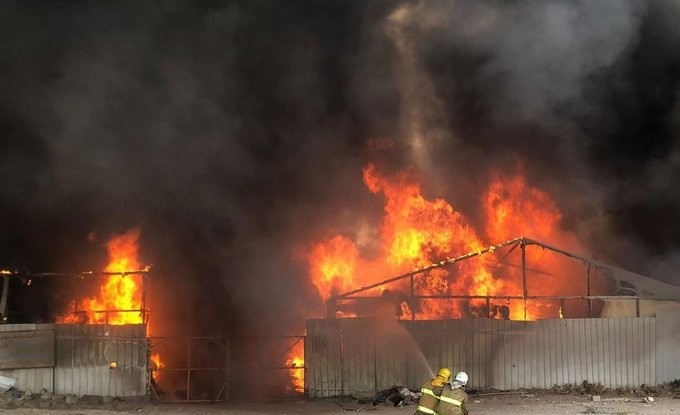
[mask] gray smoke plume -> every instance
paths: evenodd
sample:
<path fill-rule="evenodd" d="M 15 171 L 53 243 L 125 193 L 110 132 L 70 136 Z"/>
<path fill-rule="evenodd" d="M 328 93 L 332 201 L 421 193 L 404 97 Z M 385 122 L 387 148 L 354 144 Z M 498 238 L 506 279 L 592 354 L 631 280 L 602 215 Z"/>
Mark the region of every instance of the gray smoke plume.
<path fill-rule="evenodd" d="M 309 244 L 336 233 L 372 235 L 383 206 L 362 184 L 361 169 L 369 160 L 398 170 L 414 163 L 426 174 L 426 194 L 447 199 L 476 221 L 480 194 L 491 168 L 512 172 L 521 160 L 531 184 L 550 192 L 564 213 L 563 227 L 577 233 L 597 258 L 675 283 L 680 239 L 673 230 L 680 221 L 680 201 L 674 189 L 678 171 L 677 104 L 680 52 L 676 23 L 680 12 L 675 2 L 599 1 L 371 1 L 310 1 L 163 2 L 69 3 L 5 2 L 0 5 L 0 162 L 1 266 L 38 271 L 95 269 L 102 264 L 102 246 L 109 236 L 139 225 L 143 260 L 154 265 L 152 304 L 168 330 L 183 332 L 301 332 L 309 310 L 324 310 L 305 269 L 304 253 Z M 377 152 L 375 142 L 395 143 Z"/>

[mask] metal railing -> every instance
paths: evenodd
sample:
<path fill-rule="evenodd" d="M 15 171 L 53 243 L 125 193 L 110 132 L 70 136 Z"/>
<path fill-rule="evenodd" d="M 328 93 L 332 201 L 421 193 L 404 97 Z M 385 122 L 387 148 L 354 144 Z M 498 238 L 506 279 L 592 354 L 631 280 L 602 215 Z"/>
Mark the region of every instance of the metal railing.
<path fill-rule="evenodd" d="M 149 395 L 151 399 L 166 402 L 214 402 L 225 401 L 229 400 L 230 347 L 229 340 L 224 337 L 148 337 L 149 345 L 148 365 L 149 369 L 148 382 Z M 160 365 L 153 360 L 156 353 L 165 362 Z"/>
<path fill-rule="evenodd" d="M 418 306 L 422 300 L 458 300 L 485 304 L 487 310 L 493 310 L 493 301 L 518 301 L 522 302 L 524 319 L 527 320 L 527 302 L 553 302 L 559 305 L 560 314 L 566 302 L 585 301 L 587 309 L 587 317 L 595 317 L 593 310 L 593 303 L 609 300 L 635 301 L 636 316 L 640 316 L 640 300 L 651 299 L 665 301 L 680 301 L 680 288 L 591 259 L 565 251 L 547 244 L 524 237 L 520 237 L 453 258 L 447 259 L 434 264 L 331 297 L 327 302 L 327 318 L 335 318 L 344 304 L 381 300 L 385 299 L 384 295 L 369 295 L 371 291 L 383 288 L 395 283 L 400 285 L 400 302 L 407 304 L 412 311 L 409 319 L 417 320 Z M 509 295 L 474 295 L 443 292 L 434 294 L 424 293 L 417 288 L 419 280 L 435 270 L 450 268 L 456 264 L 486 255 L 498 254 L 502 249 L 507 249 L 503 259 L 518 248 L 521 256 L 519 265 L 505 264 L 520 269 L 521 293 Z M 529 268 L 526 252 L 527 246 L 534 246 L 562 257 L 583 263 L 583 274 L 574 278 L 583 278 L 584 293 L 579 295 L 530 295 L 527 279 L 528 273 L 541 274 L 547 272 Z M 613 281 L 612 293 L 618 294 L 597 295 L 592 292 L 593 278 L 598 273 L 605 275 Z"/>

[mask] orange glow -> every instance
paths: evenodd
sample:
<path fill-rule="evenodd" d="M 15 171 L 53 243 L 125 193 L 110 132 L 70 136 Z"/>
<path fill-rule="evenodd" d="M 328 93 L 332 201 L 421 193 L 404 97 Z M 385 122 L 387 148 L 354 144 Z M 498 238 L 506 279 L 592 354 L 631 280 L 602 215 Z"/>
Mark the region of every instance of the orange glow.
<path fill-rule="evenodd" d="M 332 295 L 346 291 L 354 287 L 359 255 L 357 248 L 350 239 L 340 236 L 335 236 L 326 242 L 316 245 L 310 255 L 318 262 L 318 267 L 312 268 L 313 281 L 325 300 Z"/>
<path fill-rule="evenodd" d="M 484 200 L 484 207 L 487 219 L 486 231 L 492 243 L 502 242 L 518 236 L 524 236 L 542 241 L 551 240 L 560 233 L 559 224 L 562 216 L 555 203 L 548 194 L 538 189 L 529 187 L 523 176 L 519 175 L 504 177 L 497 173 L 489 187 Z"/>
<path fill-rule="evenodd" d="M 150 358 L 151 366 L 151 370 L 153 378 L 156 382 L 159 378 L 159 374 L 158 369 L 162 369 L 166 366 L 165 365 L 161 358 L 160 354 L 156 353 L 157 354 L 152 354 Z"/>
<path fill-rule="evenodd" d="M 584 254 L 586 250 L 574 234 L 562 230 L 560 226 L 562 215 L 556 204 L 546 192 L 530 187 L 523 176 L 519 174 L 507 178 L 496 172 L 484 200 L 484 207 L 487 219 L 486 230 L 489 239 L 494 243 L 510 239 L 517 236 L 523 236 L 547 243 L 573 253 Z M 583 274 L 581 265 L 563 256 L 554 254 L 536 246 L 528 246 L 525 251 L 527 264 L 540 264 L 540 285 L 536 275 L 527 281 L 528 289 L 535 295 L 581 295 L 586 292 L 585 279 L 565 278 L 569 276 Z M 561 318 L 563 310 L 557 302 L 527 303 L 527 320 L 542 318 Z M 521 282 L 521 269 L 517 267 L 505 271 L 509 277 Z M 513 319 L 523 319 L 518 310 L 513 310 Z"/>
<path fill-rule="evenodd" d="M 110 275 L 105 277 L 100 287 L 98 296 L 83 299 L 74 305 L 75 310 L 57 318 L 57 323 L 115 324 L 143 324 L 142 305 L 142 277 L 138 275 Z M 114 272 L 139 271 L 141 267 L 138 257 L 138 243 L 140 232 L 137 227 L 123 234 L 115 236 L 107 243 L 107 249 L 109 256 L 109 262 L 104 272 Z M 74 313 L 77 309 L 78 313 Z"/>
<path fill-rule="evenodd" d="M 362 254 L 361 247 L 347 235 L 337 235 L 314 245 L 308 256 L 309 273 L 324 302 L 334 295 L 364 287 L 404 273 L 484 249 L 489 246 L 523 236 L 547 243 L 575 253 L 583 253 L 583 247 L 573 235 L 560 229 L 561 213 L 548 193 L 528 185 L 522 173 L 511 175 L 493 174 L 486 189 L 480 189 L 484 226 L 479 229 L 449 202 L 440 198 L 428 199 L 424 197 L 414 169 L 408 169 L 389 176 L 370 164 L 363 171 L 364 182 L 370 192 L 384 196 L 384 215 L 378 229 L 379 240 L 373 242 L 372 246 L 379 246 L 379 252 L 368 256 Z M 515 263 L 501 255 L 485 254 L 458 262 L 451 266 L 435 268 L 426 273 L 417 274 L 413 280 L 414 294 L 422 296 L 455 295 L 499 296 L 521 296 L 523 292 L 521 262 L 514 258 Z M 402 298 L 393 308 L 401 319 L 433 319 L 475 317 L 508 318 L 515 320 L 532 320 L 542 318 L 558 318 L 561 312 L 559 305 L 549 301 L 494 300 L 486 305 L 485 300 L 433 299 L 422 299 L 416 304 L 410 304 Z M 531 270 L 527 285 L 533 295 L 570 295 L 584 292 L 583 283 L 564 278 L 541 277 L 543 270 L 559 270 L 567 276 L 576 264 L 556 255 L 549 255 L 536 245 L 528 245 L 525 250 L 527 263 L 540 264 L 541 269 Z M 391 283 L 389 292 L 410 293 L 409 279 Z M 376 297 L 385 296 L 385 285 L 363 292 L 356 295 Z M 341 309 L 335 317 L 366 315 L 366 310 Z"/>
<path fill-rule="evenodd" d="M 302 356 L 304 352 L 304 345 L 302 342 L 298 342 L 291 348 L 286 361 L 286 367 L 290 367 L 289 372 L 290 379 L 293 386 L 294 391 L 298 393 L 304 393 L 304 359 Z"/>
<path fill-rule="evenodd" d="M 130 275 L 106 275 L 99 287 L 99 292 L 97 296 L 85 298 L 72 304 L 72 309 L 57 318 L 57 323 L 76 324 L 105 324 L 116 325 L 144 323 L 142 296 L 142 276 L 138 274 Z M 107 244 L 109 262 L 103 272 L 120 273 L 149 270 L 147 266 L 143 268 L 138 258 L 138 245 L 140 234 L 139 228 L 134 228 L 124 233 L 112 237 Z M 158 380 L 159 374 L 158 370 L 165 366 L 159 354 L 153 354 L 150 363 L 154 380 Z M 152 329 L 147 324 L 147 335 L 151 335 Z"/>

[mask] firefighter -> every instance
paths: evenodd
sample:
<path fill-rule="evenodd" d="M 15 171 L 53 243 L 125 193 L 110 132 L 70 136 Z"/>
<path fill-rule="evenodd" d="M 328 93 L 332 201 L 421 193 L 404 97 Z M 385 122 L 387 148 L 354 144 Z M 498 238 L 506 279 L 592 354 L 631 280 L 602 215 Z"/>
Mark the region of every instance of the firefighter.
<path fill-rule="evenodd" d="M 455 376 L 453 382 L 445 386 L 441 394 L 439 402 L 435 410 L 438 415 L 468 415 L 468 407 L 469 399 L 467 393 L 463 390 L 468 380 L 468 375 L 464 372 L 458 372 Z"/>
<path fill-rule="evenodd" d="M 439 398 L 441 394 L 445 384 L 447 384 L 450 378 L 451 374 L 450 370 L 447 368 L 441 368 L 436 377 L 430 380 L 423 385 L 421 389 L 421 396 L 419 400 L 419 404 L 416 411 L 416 414 L 427 415 L 436 415 L 435 408 L 439 402 Z"/>

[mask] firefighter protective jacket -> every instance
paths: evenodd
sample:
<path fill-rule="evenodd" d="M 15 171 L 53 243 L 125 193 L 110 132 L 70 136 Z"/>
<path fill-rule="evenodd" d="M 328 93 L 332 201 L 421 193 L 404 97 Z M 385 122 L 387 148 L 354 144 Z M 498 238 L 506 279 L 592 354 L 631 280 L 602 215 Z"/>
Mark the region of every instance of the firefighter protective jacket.
<path fill-rule="evenodd" d="M 419 404 L 417 408 L 416 412 L 421 414 L 432 415 L 436 414 L 435 409 L 439 402 L 439 398 L 442 393 L 444 386 L 436 386 L 431 383 L 435 380 L 433 379 L 424 384 L 421 389 L 421 396 L 419 400 Z"/>
<path fill-rule="evenodd" d="M 454 388 L 447 384 L 444 388 L 439 399 L 439 402 L 435 409 L 436 413 L 440 415 L 468 415 L 468 405 L 469 399 L 467 394 L 462 387 Z"/>

